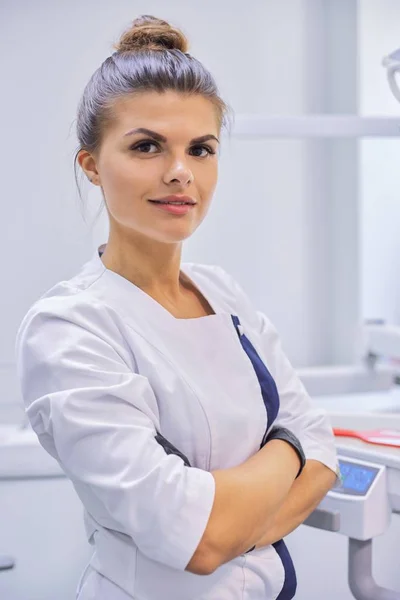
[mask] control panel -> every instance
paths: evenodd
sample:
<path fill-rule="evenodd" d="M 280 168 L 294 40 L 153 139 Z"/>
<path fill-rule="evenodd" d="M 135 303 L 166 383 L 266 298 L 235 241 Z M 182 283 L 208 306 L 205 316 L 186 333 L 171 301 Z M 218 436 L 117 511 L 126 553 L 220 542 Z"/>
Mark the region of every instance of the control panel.
<path fill-rule="evenodd" d="M 340 515 L 338 532 L 355 539 L 362 540 L 367 540 L 384 533 L 390 522 L 391 511 L 388 494 L 387 481 L 387 474 L 385 466 L 358 459 L 338 456 L 342 482 L 328 492 L 318 508 L 328 512 Z"/>
<path fill-rule="evenodd" d="M 342 479 L 341 485 L 335 488 L 334 493 L 361 496 L 366 496 L 371 488 L 380 471 L 378 467 L 373 467 L 368 464 L 359 464 L 349 460 L 339 459 L 340 470 Z"/>

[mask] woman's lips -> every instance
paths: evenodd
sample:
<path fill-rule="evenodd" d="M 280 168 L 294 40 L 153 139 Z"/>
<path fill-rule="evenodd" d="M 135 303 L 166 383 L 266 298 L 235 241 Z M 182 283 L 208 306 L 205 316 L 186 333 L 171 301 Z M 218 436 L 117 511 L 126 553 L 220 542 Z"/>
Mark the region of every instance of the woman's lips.
<path fill-rule="evenodd" d="M 178 215 L 186 215 L 189 211 L 193 209 L 195 205 L 191 204 L 176 205 L 170 204 L 162 204 L 154 202 L 149 201 L 155 208 L 171 214 Z"/>

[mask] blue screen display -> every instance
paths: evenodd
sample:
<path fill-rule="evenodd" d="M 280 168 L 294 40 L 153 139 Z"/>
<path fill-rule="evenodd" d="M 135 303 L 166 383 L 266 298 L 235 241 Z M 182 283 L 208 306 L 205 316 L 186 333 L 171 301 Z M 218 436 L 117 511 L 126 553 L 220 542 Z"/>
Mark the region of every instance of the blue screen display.
<path fill-rule="evenodd" d="M 375 467 L 365 466 L 341 460 L 339 460 L 340 470 L 343 479 L 341 486 L 335 489 L 334 491 L 346 494 L 361 495 L 365 495 L 370 488 L 379 470 Z"/>

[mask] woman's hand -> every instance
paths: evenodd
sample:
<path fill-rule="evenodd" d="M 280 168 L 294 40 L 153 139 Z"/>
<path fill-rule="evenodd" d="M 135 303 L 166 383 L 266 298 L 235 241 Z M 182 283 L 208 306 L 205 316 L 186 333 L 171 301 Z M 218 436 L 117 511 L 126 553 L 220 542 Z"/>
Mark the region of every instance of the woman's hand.
<path fill-rule="evenodd" d="M 307 460 L 306 464 L 301 474 L 294 482 L 286 498 L 283 502 L 280 508 L 274 516 L 270 525 L 255 547 L 259 548 L 267 546 L 280 540 L 301 525 L 317 507 L 328 492 L 334 485 L 336 478 L 336 474 L 329 468 L 320 462 L 315 460 Z"/>

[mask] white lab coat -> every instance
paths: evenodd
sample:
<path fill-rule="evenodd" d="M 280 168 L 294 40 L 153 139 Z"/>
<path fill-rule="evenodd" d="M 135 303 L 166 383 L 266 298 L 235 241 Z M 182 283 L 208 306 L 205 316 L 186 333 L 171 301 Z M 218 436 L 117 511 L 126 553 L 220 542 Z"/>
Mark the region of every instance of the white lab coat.
<path fill-rule="evenodd" d="M 206 297 L 216 314 L 198 318 L 178 319 L 137 286 L 104 266 L 97 250 L 74 278 L 56 284 L 31 306 L 18 329 L 16 341 L 17 369 L 26 412 L 42 446 L 57 460 L 74 486 L 85 508 L 85 525 L 94 553 L 78 587 L 78 600 L 161 600 L 253 600 L 292 599 L 293 591 L 284 586 L 292 568 L 271 545 L 237 557 L 206 577 L 184 571 L 204 533 L 214 501 L 215 483 L 210 471 L 236 466 L 257 452 L 266 429 L 270 427 L 258 377 L 242 345 L 231 315 L 239 316 L 242 329 L 275 379 L 280 399 L 279 412 L 274 424 L 287 427 L 300 439 L 307 458 L 316 459 L 336 472 L 337 462 L 333 434 L 324 411 L 314 406 L 282 350 L 276 331 L 264 314 L 255 310 L 239 284 L 219 266 L 183 262 L 181 268 Z M 158 431 L 189 459 L 190 468 L 176 454 L 168 454 L 154 438 Z"/>

